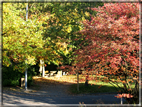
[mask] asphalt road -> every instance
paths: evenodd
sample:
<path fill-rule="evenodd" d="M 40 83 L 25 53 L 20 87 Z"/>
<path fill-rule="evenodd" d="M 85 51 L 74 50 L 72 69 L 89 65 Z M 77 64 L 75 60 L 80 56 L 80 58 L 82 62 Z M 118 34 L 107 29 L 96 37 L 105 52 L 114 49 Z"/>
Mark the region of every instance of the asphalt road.
<path fill-rule="evenodd" d="M 119 104 L 121 103 L 121 99 L 114 97 L 118 94 L 112 94 L 114 93 L 109 94 L 103 93 L 91 94 L 73 95 L 68 93 L 68 90 L 70 85 L 68 84 L 54 84 L 48 85 L 50 84 L 45 85 L 41 84 L 40 85 L 39 91 L 37 88 L 32 88 L 32 90 L 29 90 L 29 88 L 26 92 L 25 89 L 20 89 L 19 91 L 17 90 L 13 91 L 11 90 L 7 90 L 3 88 L 3 97 L 2 95 L 3 105 L 6 106 L 51 106 L 49 107 L 54 106 L 84 106 L 89 104 L 89 106 L 93 106 L 99 104 L 103 105 L 110 104 L 114 105 Z M 124 98 L 123 100 L 125 101 Z"/>
<path fill-rule="evenodd" d="M 61 96 L 59 95 L 55 96 L 57 95 L 50 96 L 46 95 L 30 94 L 24 94 L 20 93 L 22 94 L 12 93 L 7 93 L 3 92 L 3 105 L 6 106 L 25 106 L 29 105 L 38 106 L 60 106 L 67 105 L 65 106 L 69 105 L 74 106 L 75 103 L 76 106 L 80 106 L 80 104 L 84 105 L 85 104 L 91 104 L 93 106 L 95 104 L 120 104 L 120 99 L 119 99 L 113 96 L 116 96 L 116 94 L 109 94 L 87 95 L 75 95 Z"/>

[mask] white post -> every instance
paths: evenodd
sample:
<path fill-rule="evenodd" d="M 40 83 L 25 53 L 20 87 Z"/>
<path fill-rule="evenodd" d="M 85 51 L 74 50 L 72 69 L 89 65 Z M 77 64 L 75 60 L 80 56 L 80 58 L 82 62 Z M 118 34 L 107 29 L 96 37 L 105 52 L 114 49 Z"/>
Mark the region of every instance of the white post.
<path fill-rule="evenodd" d="M 121 104 L 123 104 L 122 97 L 121 98 Z"/>
<path fill-rule="evenodd" d="M 27 90 L 27 69 L 26 67 L 25 76 L 25 90 Z M 27 66 L 27 63 L 26 64 Z"/>
<path fill-rule="evenodd" d="M 26 62 L 26 66 L 25 75 L 25 90 L 27 90 L 27 64 Z M 26 22 L 28 18 L 28 5 L 27 3 L 26 10 Z M 27 0 L 27 1 L 28 1 L 29 0 Z M 27 60 L 27 59 L 26 58 L 26 60 Z"/>

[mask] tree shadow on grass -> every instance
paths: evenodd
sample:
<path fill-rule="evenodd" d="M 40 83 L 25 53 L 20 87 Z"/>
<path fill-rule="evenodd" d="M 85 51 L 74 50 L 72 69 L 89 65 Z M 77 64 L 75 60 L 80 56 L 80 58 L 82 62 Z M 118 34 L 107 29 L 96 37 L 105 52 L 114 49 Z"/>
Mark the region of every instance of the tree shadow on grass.
<path fill-rule="evenodd" d="M 96 93 L 103 94 L 115 94 L 113 93 L 117 94 L 118 93 L 116 89 L 114 88 L 116 87 L 104 85 L 100 86 L 101 85 L 92 85 L 90 84 L 87 86 L 86 87 L 84 83 L 80 83 L 79 86 L 79 91 L 77 91 L 77 84 L 75 84 L 71 85 L 69 89 L 72 94 L 98 94 Z"/>

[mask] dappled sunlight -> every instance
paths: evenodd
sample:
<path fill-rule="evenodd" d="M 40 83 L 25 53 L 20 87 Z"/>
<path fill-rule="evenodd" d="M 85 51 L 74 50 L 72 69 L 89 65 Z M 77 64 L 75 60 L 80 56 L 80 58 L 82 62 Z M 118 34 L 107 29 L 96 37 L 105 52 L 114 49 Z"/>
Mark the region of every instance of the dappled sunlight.
<path fill-rule="evenodd" d="M 34 76 L 33 78 L 34 84 L 41 86 L 44 88 L 46 88 L 46 86 L 62 85 L 70 85 L 69 88 L 68 93 L 72 95 L 77 94 L 83 94 L 87 93 L 91 94 L 98 93 L 118 93 L 118 90 L 115 89 L 115 87 L 108 83 L 103 82 L 98 80 L 99 81 L 95 81 L 91 80 L 89 82 L 89 86 L 86 87 L 85 85 L 85 81 L 80 81 L 79 84 L 79 93 L 77 90 L 77 76 L 75 75 L 65 75 L 67 76 L 57 77 L 42 77 Z M 79 78 L 80 80 L 85 77 L 82 75 L 80 75 Z"/>
<path fill-rule="evenodd" d="M 38 84 L 38 83 L 47 85 L 50 84 L 75 84 L 77 79 L 76 80 L 76 76 L 69 76 L 55 77 L 42 77 L 34 76 L 33 78 L 34 84 Z"/>
<path fill-rule="evenodd" d="M 77 84 L 77 76 L 75 75 L 64 75 L 66 76 L 58 77 L 44 77 L 34 76 L 33 78 L 34 84 L 42 85 L 45 84 L 43 85 L 56 84 Z M 89 80 L 89 84 L 94 85 L 102 85 L 100 86 L 104 85 L 112 87 L 113 86 L 109 83 L 104 81 L 104 82 L 98 79 L 96 80 Z M 79 83 L 85 83 L 85 76 L 83 75 L 79 75 Z M 94 75 L 92 76 L 93 75 L 89 75 L 90 79 L 92 77 L 94 77 Z"/>

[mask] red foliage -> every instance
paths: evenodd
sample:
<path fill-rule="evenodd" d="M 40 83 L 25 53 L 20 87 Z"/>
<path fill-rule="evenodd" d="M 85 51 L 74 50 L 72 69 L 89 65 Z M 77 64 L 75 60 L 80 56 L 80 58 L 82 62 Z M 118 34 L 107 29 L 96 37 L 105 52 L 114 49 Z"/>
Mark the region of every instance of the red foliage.
<path fill-rule="evenodd" d="M 92 16 L 91 21 L 85 20 L 87 21 L 83 21 L 84 27 L 84 29 L 79 33 L 84 36 L 87 41 L 88 45 L 84 47 L 84 41 L 80 44 L 78 45 L 82 47 L 76 51 L 75 52 L 75 61 L 74 66 L 70 67 L 72 72 L 73 71 L 78 71 L 82 69 L 83 67 L 86 71 L 86 75 L 87 73 L 91 74 L 93 73 L 97 75 L 104 75 L 109 77 L 111 82 L 114 83 L 122 82 L 124 86 L 124 92 L 130 93 L 134 94 L 132 90 L 130 90 L 130 86 L 128 83 L 127 79 L 131 79 L 133 82 L 133 77 L 139 78 L 138 77 L 139 75 L 139 22 L 139 18 L 140 20 L 139 11 L 139 4 L 137 3 L 105 3 L 104 6 L 96 8 L 91 9 L 98 12 L 96 16 Z M 110 79 L 115 76 L 117 79 L 115 82 Z M 136 84 L 135 88 L 139 87 L 138 86 L 138 79 L 135 82 Z M 139 93 L 135 93 L 134 97 L 138 97 L 135 95 Z"/>
<path fill-rule="evenodd" d="M 122 93 L 124 94 L 119 94 L 116 96 L 114 97 L 120 98 L 124 97 L 125 98 L 132 98 L 134 96 L 130 94 Z"/>
<path fill-rule="evenodd" d="M 85 27 L 85 29 L 80 32 L 81 34 L 86 35 L 86 39 L 90 40 L 89 41 L 88 44 L 90 45 L 86 46 L 83 46 L 83 44 L 81 49 L 76 51 L 76 54 L 79 56 L 75 59 L 77 60 L 76 66 L 79 68 L 83 68 L 87 67 L 87 69 L 91 63 L 95 69 L 99 68 L 103 66 L 106 66 L 107 63 L 111 63 L 108 66 L 111 71 L 112 75 L 116 71 L 120 70 L 120 66 L 130 67 L 128 68 L 131 73 L 138 69 L 139 65 L 139 14 L 139 4 L 137 3 L 105 3 L 103 7 L 96 8 L 92 8 L 92 10 L 96 10 L 98 12 L 96 16 L 91 18 L 93 20 L 89 21 L 87 20 L 83 22 Z M 99 62 L 99 64 L 95 63 Z"/>

